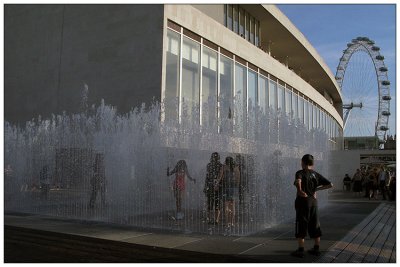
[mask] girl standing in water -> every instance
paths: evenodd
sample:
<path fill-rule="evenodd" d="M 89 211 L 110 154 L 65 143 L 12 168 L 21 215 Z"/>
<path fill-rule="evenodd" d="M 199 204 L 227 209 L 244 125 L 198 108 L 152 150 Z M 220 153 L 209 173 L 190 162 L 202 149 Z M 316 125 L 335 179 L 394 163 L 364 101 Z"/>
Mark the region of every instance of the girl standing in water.
<path fill-rule="evenodd" d="M 224 203 L 225 218 L 225 222 L 227 225 L 228 230 L 235 225 L 235 200 L 238 199 L 238 183 L 240 179 L 240 173 L 238 167 L 236 166 L 232 157 L 226 157 L 225 161 L 225 165 L 221 168 L 220 173 L 218 179 L 218 185 L 216 188 L 217 191 L 221 185 L 222 187 L 222 196 Z M 217 218 L 217 224 L 219 221 L 220 213 L 218 211 Z"/>
<path fill-rule="evenodd" d="M 173 183 L 174 197 L 175 195 L 176 203 L 177 215 L 177 219 L 183 219 L 184 215 L 181 209 L 183 197 L 185 189 L 185 177 L 187 176 L 189 180 L 193 181 L 195 184 L 196 180 L 191 177 L 188 171 L 187 166 L 185 160 L 179 160 L 174 168 L 170 173 L 169 170 L 169 166 L 167 169 L 167 176 L 169 176 L 173 174 L 175 174 L 175 179 Z"/>

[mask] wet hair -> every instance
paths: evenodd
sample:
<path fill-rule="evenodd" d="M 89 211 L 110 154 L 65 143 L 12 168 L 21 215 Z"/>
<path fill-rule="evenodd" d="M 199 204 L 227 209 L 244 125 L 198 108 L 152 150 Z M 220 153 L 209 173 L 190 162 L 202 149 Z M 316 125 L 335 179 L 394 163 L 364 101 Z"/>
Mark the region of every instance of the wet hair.
<path fill-rule="evenodd" d="M 211 158 L 210 161 L 215 162 L 219 161 L 220 160 L 220 156 L 219 156 L 218 152 L 214 152 L 211 154 Z"/>
<path fill-rule="evenodd" d="M 307 166 L 313 166 L 314 164 L 314 158 L 313 156 L 309 154 L 305 154 L 302 158 L 302 162 Z"/>
<path fill-rule="evenodd" d="M 179 160 L 176 165 L 176 169 L 179 170 L 185 170 L 187 169 L 187 165 L 185 160 Z"/>
<path fill-rule="evenodd" d="M 227 158 L 226 156 L 225 163 L 230 169 L 231 170 L 233 170 L 235 164 L 233 158 L 229 156 Z"/>

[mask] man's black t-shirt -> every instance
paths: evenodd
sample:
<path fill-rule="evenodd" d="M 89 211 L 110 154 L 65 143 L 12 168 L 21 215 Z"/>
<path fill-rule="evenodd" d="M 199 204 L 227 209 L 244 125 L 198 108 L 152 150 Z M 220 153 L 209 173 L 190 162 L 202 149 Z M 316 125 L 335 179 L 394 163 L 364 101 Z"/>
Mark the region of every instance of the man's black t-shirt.
<path fill-rule="evenodd" d="M 301 188 L 309 197 L 313 196 L 316 191 L 316 187 L 323 185 L 327 185 L 331 184 L 331 182 L 321 175 L 313 170 L 300 170 L 296 172 L 295 179 L 295 184 L 297 179 L 301 179 Z"/>

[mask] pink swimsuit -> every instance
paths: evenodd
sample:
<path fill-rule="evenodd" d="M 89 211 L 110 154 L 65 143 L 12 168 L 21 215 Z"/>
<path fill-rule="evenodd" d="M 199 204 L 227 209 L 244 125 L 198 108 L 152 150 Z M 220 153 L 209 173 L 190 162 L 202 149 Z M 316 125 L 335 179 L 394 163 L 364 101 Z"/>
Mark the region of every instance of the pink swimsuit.
<path fill-rule="evenodd" d="M 185 173 L 184 171 L 180 171 L 176 173 L 176 176 L 174 184 L 174 188 L 175 190 L 179 190 L 181 191 L 185 190 Z"/>

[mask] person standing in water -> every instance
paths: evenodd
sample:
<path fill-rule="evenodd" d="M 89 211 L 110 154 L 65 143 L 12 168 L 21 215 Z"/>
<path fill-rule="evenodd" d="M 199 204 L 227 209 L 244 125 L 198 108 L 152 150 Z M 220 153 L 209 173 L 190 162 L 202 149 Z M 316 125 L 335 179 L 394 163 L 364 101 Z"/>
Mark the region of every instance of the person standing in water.
<path fill-rule="evenodd" d="M 206 175 L 205 184 L 203 191 L 205 193 L 207 201 L 207 223 L 214 224 L 216 220 L 216 212 L 219 212 L 220 206 L 220 191 L 215 191 L 214 187 L 217 183 L 217 181 L 222 165 L 220 162 L 220 158 L 219 153 L 215 152 L 211 154 L 210 162 L 207 165 L 207 171 Z"/>
<path fill-rule="evenodd" d="M 92 188 L 91 195 L 89 203 L 89 208 L 94 208 L 95 201 L 96 201 L 97 194 L 100 190 L 101 200 L 101 201 L 103 208 L 106 204 L 105 194 L 106 192 L 106 180 L 105 171 L 104 154 L 100 153 L 97 153 L 95 157 L 94 172 L 92 177 L 90 181 Z"/>
<path fill-rule="evenodd" d="M 291 255 L 300 258 L 304 257 L 304 240 L 308 232 L 309 236 L 314 239 L 314 247 L 307 252 L 318 257 L 320 254 L 319 247 L 321 234 L 322 236 L 318 215 L 318 208 L 316 191 L 332 188 L 333 184 L 320 174 L 313 170 L 314 164 L 314 159 L 312 155 L 307 154 L 303 156 L 301 161 L 302 169 L 296 172 L 294 186 L 295 184 L 297 190 L 295 203 L 296 217 L 295 237 L 298 239 L 298 249 L 294 251 Z"/>
<path fill-rule="evenodd" d="M 175 195 L 177 214 L 177 219 L 183 219 L 184 215 L 182 211 L 182 203 L 185 190 L 185 177 L 188 177 L 187 178 L 195 183 L 197 181 L 191 177 L 188 171 L 187 165 L 185 160 L 179 160 L 174 168 L 170 173 L 169 168 L 168 166 L 167 171 L 167 176 L 171 176 L 171 175 L 175 174 L 175 178 L 173 183 L 174 197 Z"/>
<path fill-rule="evenodd" d="M 225 165 L 221 168 L 220 173 L 218 179 L 218 186 L 214 189 L 219 191 L 219 187 L 222 186 L 222 196 L 224 203 L 224 213 L 225 223 L 227 227 L 227 230 L 231 230 L 235 223 L 235 202 L 238 198 L 238 185 L 240 178 L 239 176 L 240 174 L 238 167 L 236 166 L 232 157 L 226 157 L 225 161 Z M 220 212 L 218 212 L 216 222 L 219 223 Z"/>

